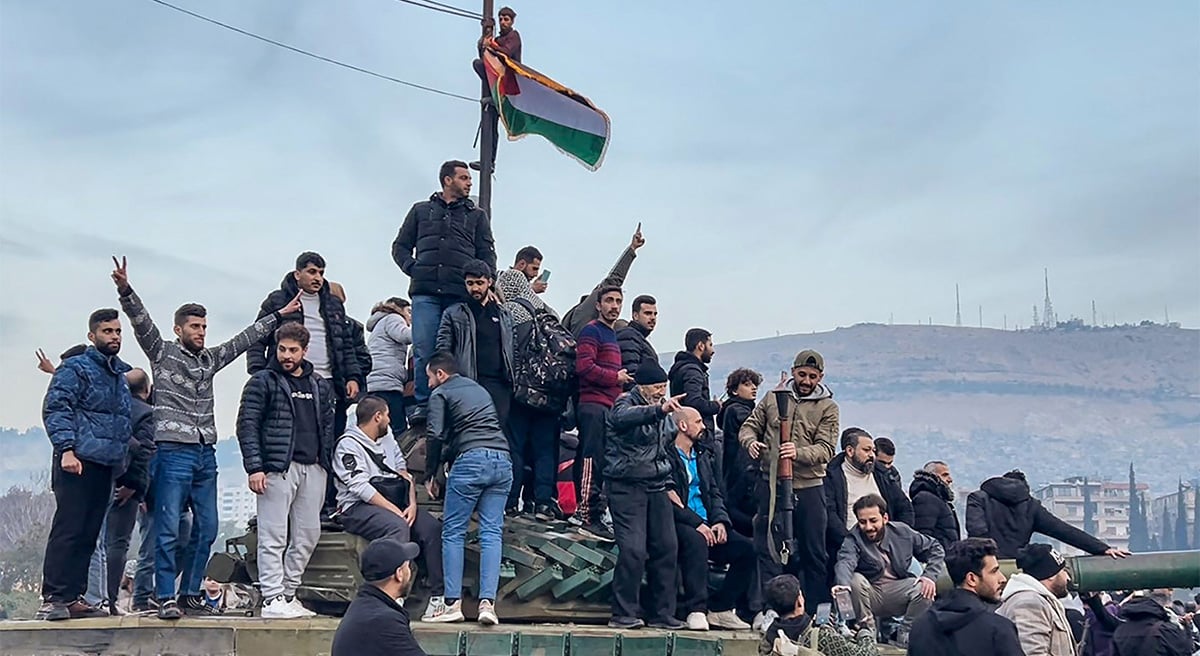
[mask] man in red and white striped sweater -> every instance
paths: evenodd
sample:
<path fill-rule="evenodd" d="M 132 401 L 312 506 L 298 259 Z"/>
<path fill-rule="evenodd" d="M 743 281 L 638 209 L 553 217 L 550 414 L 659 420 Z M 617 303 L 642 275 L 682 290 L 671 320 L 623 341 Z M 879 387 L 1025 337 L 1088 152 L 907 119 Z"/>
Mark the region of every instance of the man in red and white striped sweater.
<path fill-rule="evenodd" d="M 574 517 L 582 532 L 598 539 L 613 541 L 612 531 L 601 521 L 606 507 L 602 491 L 605 453 L 605 429 L 607 416 L 626 383 L 634 380 L 622 366 L 621 354 L 613 326 L 620 315 L 624 295 L 619 286 L 606 286 L 600 290 L 596 306 L 599 318 L 588 323 L 583 329 L 578 339 L 576 368 L 579 380 L 579 402 L 576 414 L 580 444 L 573 471 L 579 505 Z"/>

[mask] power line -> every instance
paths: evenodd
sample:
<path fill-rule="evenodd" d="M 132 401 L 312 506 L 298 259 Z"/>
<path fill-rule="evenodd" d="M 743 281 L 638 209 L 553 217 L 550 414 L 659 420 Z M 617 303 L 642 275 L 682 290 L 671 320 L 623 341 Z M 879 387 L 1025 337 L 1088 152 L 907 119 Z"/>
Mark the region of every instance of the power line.
<path fill-rule="evenodd" d="M 478 99 L 406 81 L 333 59 L 273 40 L 213 19 L 161 0 L 149 0 L 155 3 L 200 20 L 269 44 L 318 60 L 401 85 L 444 96 L 477 103 Z"/>
<path fill-rule="evenodd" d="M 431 0 L 427 0 L 423 3 L 416 0 L 398 0 L 396 1 L 431 10 L 441 12 L 450 15 L 476 20 L 481 20 L 483 15 Z"/>

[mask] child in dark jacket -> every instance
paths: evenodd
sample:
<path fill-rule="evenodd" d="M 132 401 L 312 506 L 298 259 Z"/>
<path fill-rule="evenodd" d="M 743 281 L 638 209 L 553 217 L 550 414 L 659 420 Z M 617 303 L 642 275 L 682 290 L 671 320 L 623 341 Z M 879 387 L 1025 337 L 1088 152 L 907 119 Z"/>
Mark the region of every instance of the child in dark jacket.
<path fill-rule="evenodd" d="M 769 656 L 798 653 L 795 647 L 812 650 L 814 632 L 816 632 L 816 650 L 824 656 L 876 656 L 878 652 L 874 639 L 869 630 L 860 630 L 853 639 L 843 636 L 838 629 L 830 623 L 815 626 L 811 616 L 805 614 L 805 600 L 801 591 L 799 580 L 793 575 L 786 574 L 772 578 L 765 587 L 764 594 L 768 607 L 778 614 L 778 618 L 767 628 L 758 649 L 759 656 Z"/>

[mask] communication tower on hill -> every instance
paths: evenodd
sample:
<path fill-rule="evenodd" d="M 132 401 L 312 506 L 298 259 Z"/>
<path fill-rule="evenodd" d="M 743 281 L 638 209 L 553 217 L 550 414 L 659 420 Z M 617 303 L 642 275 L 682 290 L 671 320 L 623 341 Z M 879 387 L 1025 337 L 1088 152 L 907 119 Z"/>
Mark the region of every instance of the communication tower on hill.
<path fill-rule="evenodd" d="M 955 323 L 956 327 L 962 327 L 962 320 L 960 299 L 959 292 L 959 286 L 956 282 L 956 321 Z"/>
<path fill-rule="evenodd" d="M 1044 269 L 1045 283 L 1045 292 L 1044 307 L 1042 319 L 1042 327 L 1048 329 L 1053 329 L 1057 327 L 1057 318 L 1054 312 L 1049 292 L 1048 273 L 1048 269 Z"/>

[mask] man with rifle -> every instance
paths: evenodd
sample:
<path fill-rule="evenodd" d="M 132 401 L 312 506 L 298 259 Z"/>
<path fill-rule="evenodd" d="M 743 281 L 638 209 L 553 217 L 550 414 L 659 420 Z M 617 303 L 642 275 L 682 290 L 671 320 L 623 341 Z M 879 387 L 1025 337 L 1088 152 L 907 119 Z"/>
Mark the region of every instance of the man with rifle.
<path fill-rule="evenodd" d="M 828 559 L 825 549 L 826 516 L 823 487 L 827 464 L 835 454 L 839 428 L 839 410 L 830 390 L 823 384 L 824 358 L 814 350 L 804 350 L 797 355 L 792 368 L 792 382 L 785 388 L 774 392 L 756 406 L 739 431 L 738 440 L 752 458 L 760 461 L 763 474 L 757 493 L 759 504 L 755 522 L 755 535 L 764 581 L 784 571 L 797 574 L 807 599 L 815 604 L 828 600 Z"/>

